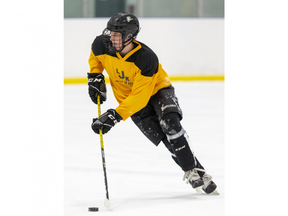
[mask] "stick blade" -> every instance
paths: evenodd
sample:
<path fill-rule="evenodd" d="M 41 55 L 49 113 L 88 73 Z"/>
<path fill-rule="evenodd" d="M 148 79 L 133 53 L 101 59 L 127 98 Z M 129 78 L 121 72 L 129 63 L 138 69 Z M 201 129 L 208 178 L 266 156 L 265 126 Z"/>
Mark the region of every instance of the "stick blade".
<path fill-rule="evenodd" d="M 108 209 L 110 209 L 110 201 L 106 198 L 104 201 L 104 206 Z"/>

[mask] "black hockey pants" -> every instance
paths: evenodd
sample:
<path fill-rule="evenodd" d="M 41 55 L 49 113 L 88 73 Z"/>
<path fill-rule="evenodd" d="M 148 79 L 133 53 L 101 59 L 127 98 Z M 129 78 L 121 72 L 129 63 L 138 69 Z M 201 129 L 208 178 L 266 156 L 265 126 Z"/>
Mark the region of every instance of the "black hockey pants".
<path fill-rule="evenodd" d="M 187 134 L 180 124 L 182 117 L 182 111 L 179 105 L 178 100 L 174 92 L 173 86 L 169 86 L 160 90 L 154 95 L 150 99 L 147 105 L 142 109 L 130 117 L 145 136 L 153 143 L 158 146 L 161 141 L 165 144 L 166 148 L 171 152 L 173 160 L 181 167 L 183 171 L 187 171 L 192 169 L 196 167 L 199 168 L 204 169 L 192 152 L 189 145 L 189 139 Z M 203 176 L 204 172 L 198 171 L 199 175 Z"/>

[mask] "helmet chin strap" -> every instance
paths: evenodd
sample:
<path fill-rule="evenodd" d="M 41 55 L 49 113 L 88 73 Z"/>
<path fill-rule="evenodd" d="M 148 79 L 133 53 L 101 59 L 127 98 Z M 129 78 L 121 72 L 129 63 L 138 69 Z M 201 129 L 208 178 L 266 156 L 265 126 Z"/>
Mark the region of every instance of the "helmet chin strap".
<path fill-rule="evenodd" d="M 116 52 L 120 52 L 119 53 L 123 51 L 124 48 L 130 44 L 133 40 L 132 38 L 131 38 L 128 44 L 124 45 L 126 46 L 123 45 L 121 50 L 119 51 Z M 121 44 L 127 43 L 127 41 L 123 43 Z M 116 50 L 116 49 L 115 48 L 115 50 Z"/>

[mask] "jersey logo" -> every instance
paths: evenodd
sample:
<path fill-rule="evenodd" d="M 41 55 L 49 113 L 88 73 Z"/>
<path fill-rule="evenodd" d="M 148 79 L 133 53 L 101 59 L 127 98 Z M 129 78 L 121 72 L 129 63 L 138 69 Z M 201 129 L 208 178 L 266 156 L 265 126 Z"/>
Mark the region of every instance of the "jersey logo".
<path fill-rule="evenodd" d="M 124 79 L 124 80 L 129 82 L 130 80 L 129 80 L 129 77 L 125 77 L 124 71 L 121 71 L 121 74 L 120 74 L 120 72 L 118 72 L 118 69 L 116 68 L 116 72 L 117 72 L 117 74 L 120 74 L 120 75 L 117 76 L 121 79 Z M 120 75 L 122 75 L 120 76 Z"/>

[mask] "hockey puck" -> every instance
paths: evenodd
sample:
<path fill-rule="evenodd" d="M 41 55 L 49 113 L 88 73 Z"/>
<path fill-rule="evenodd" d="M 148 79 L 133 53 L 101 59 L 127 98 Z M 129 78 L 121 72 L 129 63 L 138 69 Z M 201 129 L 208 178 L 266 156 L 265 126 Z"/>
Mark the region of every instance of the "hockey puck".
<path fill-rule="evenodd" d="M 99 210 L 98 207 L 89 207 L 88 209 L 89 211 L 93 211 L 94 212 Z"/>

